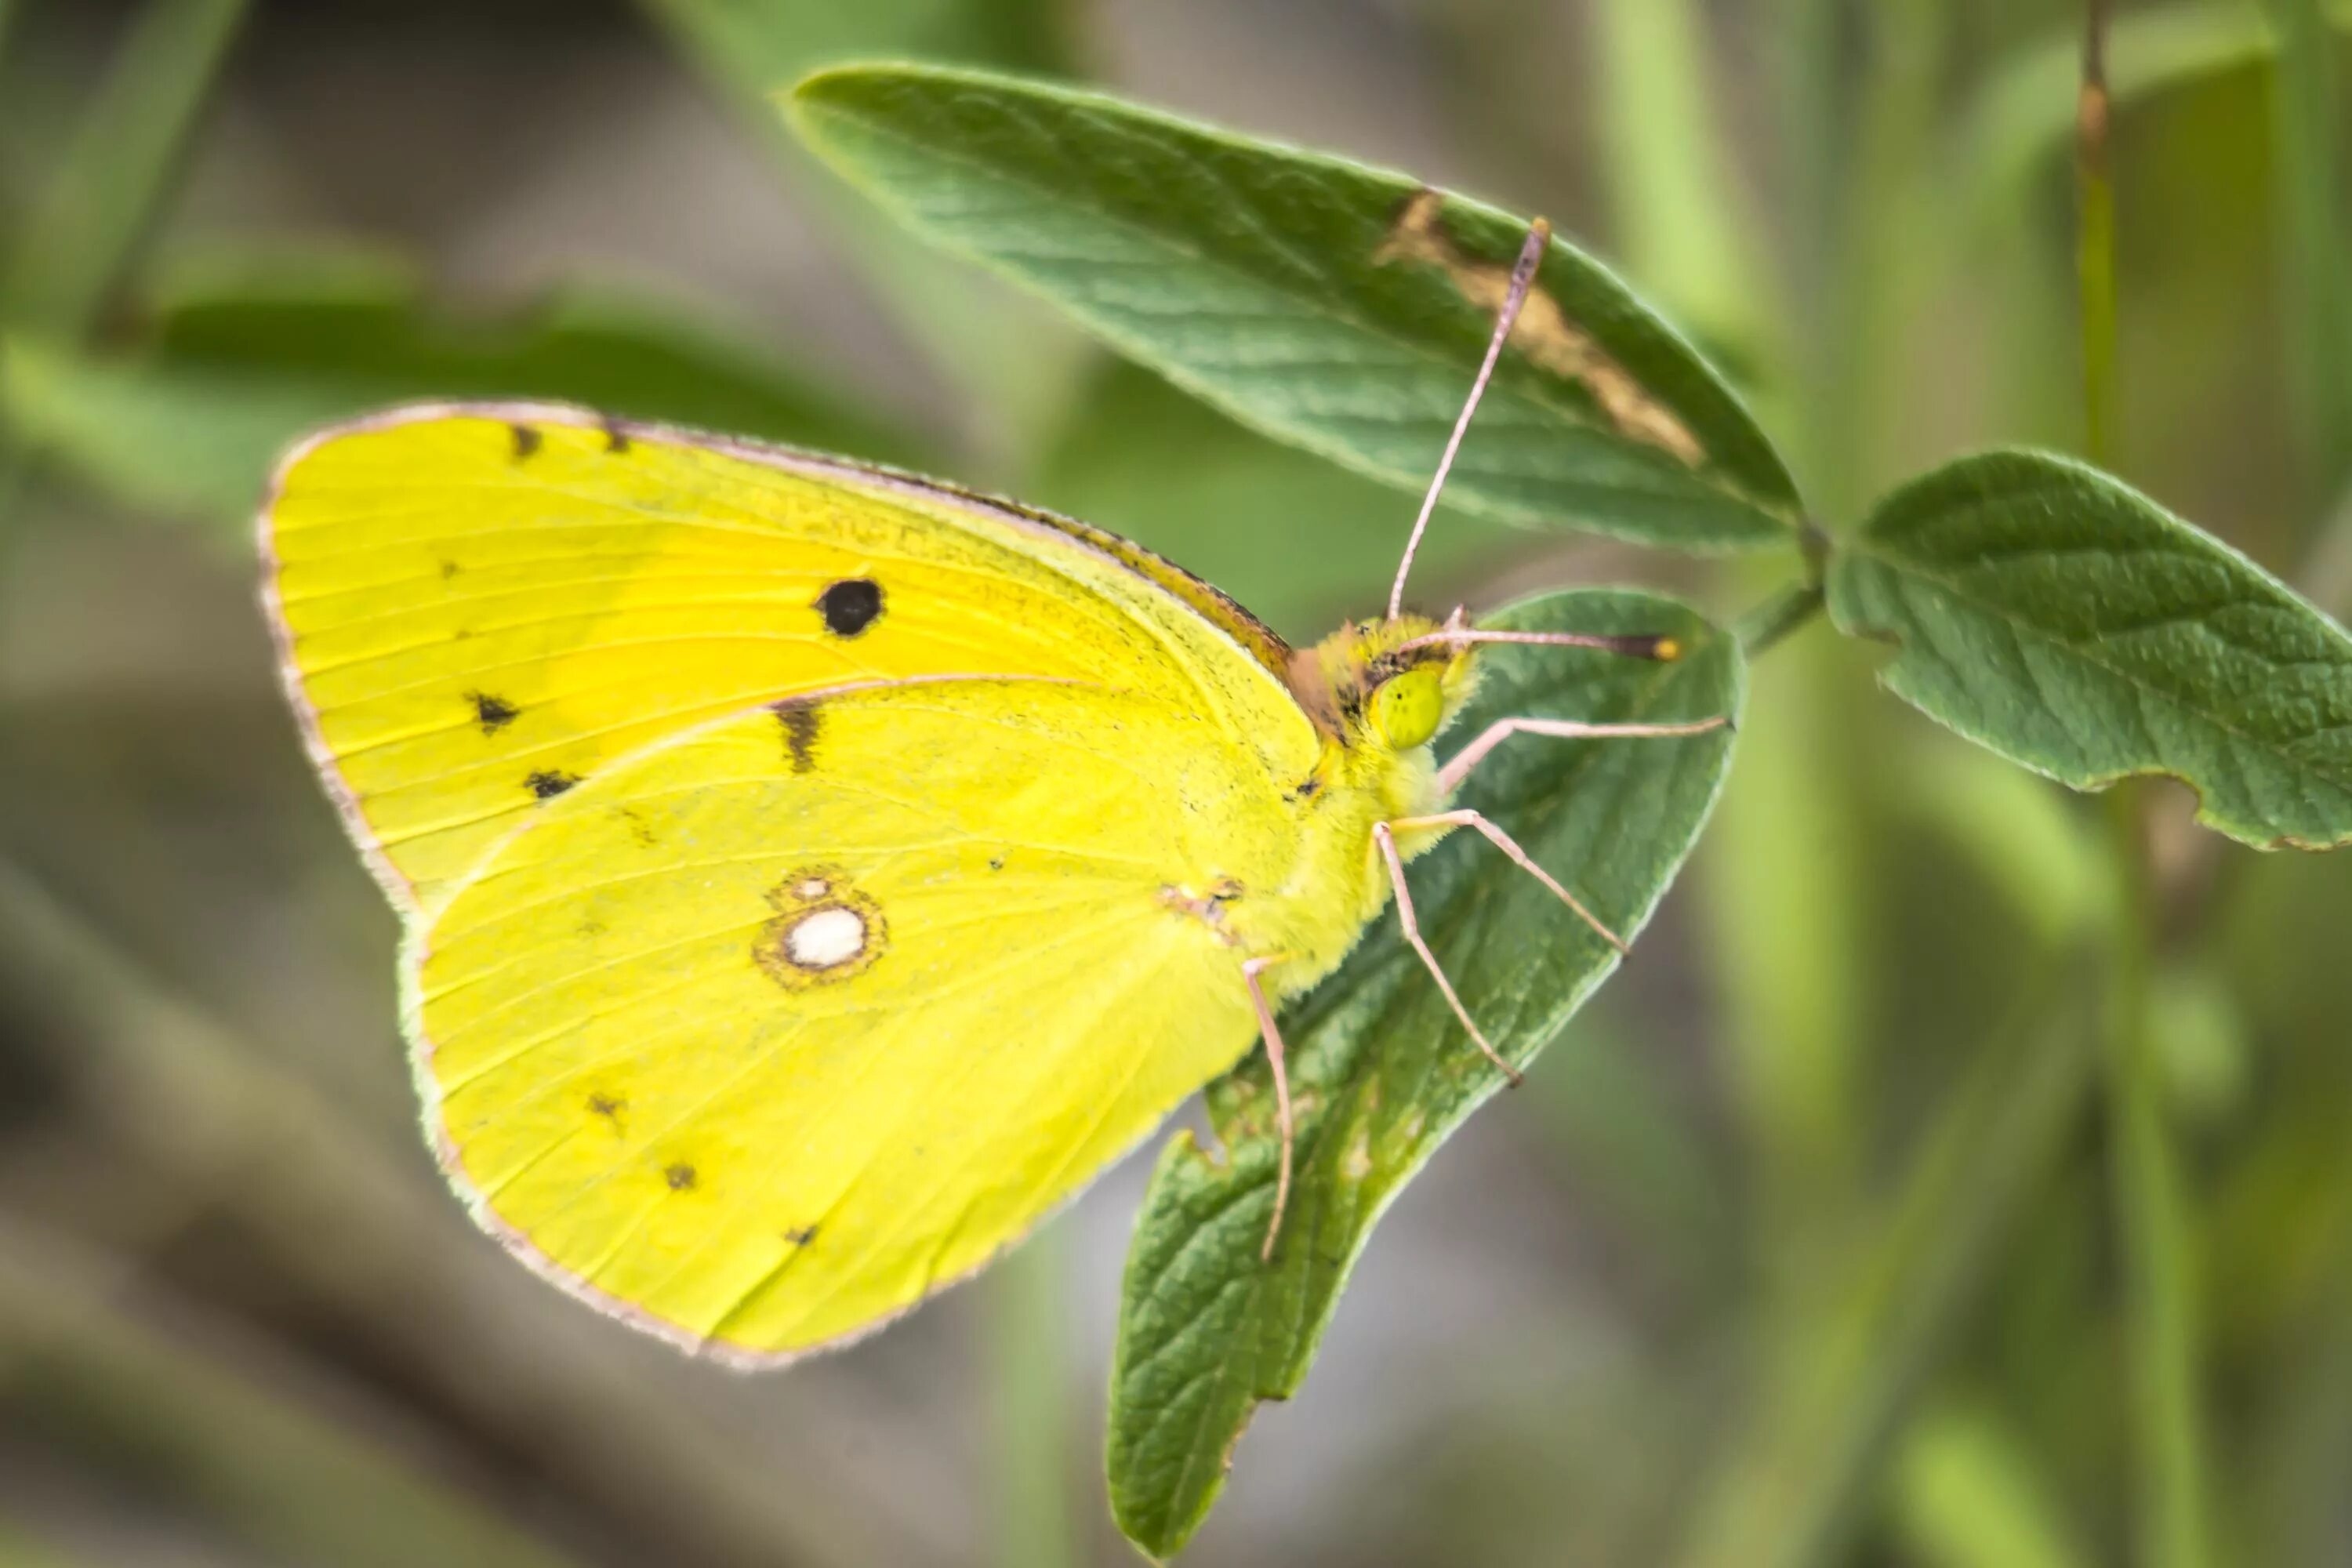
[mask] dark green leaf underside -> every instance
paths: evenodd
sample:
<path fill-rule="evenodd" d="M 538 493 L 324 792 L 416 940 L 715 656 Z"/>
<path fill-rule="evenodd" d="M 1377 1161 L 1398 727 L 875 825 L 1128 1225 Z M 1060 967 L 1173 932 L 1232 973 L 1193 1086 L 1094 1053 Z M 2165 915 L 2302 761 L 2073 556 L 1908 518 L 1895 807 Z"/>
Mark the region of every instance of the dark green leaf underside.
<path fill-rule="evenodd" d="M 2200 821 L 2255 847 L 2330 847 L 2352 839 L 2352 637 L 2251 562 L 2115 480 L 2065 458 L 2010 451 L 1962 459 L 1890 495 L 1832 564 L 1829 606 L 1842 629 L 1897 645 L 1881 680 L 1928 716 L 2013 761 L 2080 789 L 2098 789 L 2129 774 L 2159 773 L 2181 778 L 2200 795 Z"/>
<path fill-rule="evenodd" d="M 1304 1378 L 1353 1264 L 1384 1207 L 1452 1131 L 1502 1082 L 1465 1036 L 1388 914 L 1334 977 L 1284 1013 L 1297 1105 L 1297 1178 L 1279 1246 L 1270 1265 L 1258 1258 L 1272 1205 L 1276 1152 L 1270 1082 L 1262 1055 L 1210 1089 L 1207 1104 L 1223 1158 L 1180 1133 L 1160 1157 L 1129 1258 L 1113 1381 L 1108 1453 L 1111 1496 L 1121 1527 L 1146 1551 L 1164 1557 L 1189 1539 L 1219 1492 L 1233 1447 L 1260 1400 L 1288 1396 Z M 1463 792 L 1622 933 L 1639 930 L 1664 891 L 1713 804 L 1731 754 L 1729 731 L 1694 737 L 1587 742 L 1517 738 L 1484 764 Z M 1480 1026 L 1514 1062 L 1528 1062 L 1616 964 L 1616 955 L 1537 883 L 1475 835 L 1457 833 L 1410 869 L 1423 928 Z M 1450 733 L 1456 745 L 1499 716 L 1537 715 L 1622 721 L 1689 719 L 1737 712 L 1744 679 L 1733 642 L 1675 602 L 1633 592 L 1580 591 L 1526 602 L 1490 623 L 1530 628 L 1677 634 L 1692 651 L 1669 666 L 1555 648 L 1494 647 L 1479 696 Z"/>
<path fill-rule="evenodd" d="M 1425 485 L 1479 361 L 1505 272 L 1526 231 L 1522 219 L 1456 196 L 1406 221 L 1409 177 L 1230 134 L 1093 94 L 970 72 L 900 65 L 830 69 L 802 83 L 789 104 L 803 138 L 920 234 L 985 263 L 1064 309 L 1115 347 L 1256 428 L 1409 489 Z M 1600 264 L 1555 240 L 1530 304 L 1455 469 L 1449 494 L 1456 505 L 1516 522 L 1582 528 L 1682 548 L 1730 549 L 1787 542 L 1800 505 L 1782 463 L 1746 412 L 1705 363 Z"/>

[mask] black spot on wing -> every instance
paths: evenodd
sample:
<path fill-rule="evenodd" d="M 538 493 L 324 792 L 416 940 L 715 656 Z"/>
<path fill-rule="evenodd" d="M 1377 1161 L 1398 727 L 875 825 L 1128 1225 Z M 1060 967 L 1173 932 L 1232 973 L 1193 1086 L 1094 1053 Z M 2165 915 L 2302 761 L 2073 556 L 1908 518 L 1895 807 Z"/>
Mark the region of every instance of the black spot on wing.
<path fill-rule="evenodd" d="M 885 602 L 881 585 L 869 578 L 838 580 L 825 587 L 815 602 L 829 633 L 846 638 L 859 636 L 881 616 Z"/>
<path fill-rule="evenodd" d="M 577 785 L 581 782 L 578 775 L 557 770 L 542 770 L 530 773 L 525 779 L 525 785 L 537 799 L 545 800 L 560 795 Z"/>
<path fill-rule="evenodd" d="M 476 719 L 484 735 L 490 735 L 515 720 L 520 710 L 508 700 L 494 695 L 478 691 L 466 693 L 467 700 L 474 706 Z"/>
<path fill-rule="evenodd" d="M 805 1247 L 815 1239 L 820 1227 L 816 1223 L 805 1226 L 790 1228 L 783 1232 L 783 1239 L 796 1247 Z"/>
<path fill-rule="evenodd" d="M 605 452 L 609 455 L 625 454 L 630 448 L 630 437 L 617 421 L 608 419 L 604 422 L 602 426 L 605 438 Z"/>
<path fill-rule="evenodd" d="M 514 460 L 520 462 L 530 458 L 540 449 L 542 440 L 541 433 L 531 426 L 517 423 L 510 426 Z"/>
<path fill-rule="evenodd" d="M 816 700 L 810 699 L 785 699 L 772 705 L 783 729 L 793 773 L 799 773 L 813 772 L 816 765 L 814 751 L 821 729 L 820 707 Z"/>
<path fill-rule="evenodd" d="M 691 1164 L 682 1162 L 668 1164 L 664 1173 L 664 1178 L 668 1187 L 674 1191 L 685 1191 L 693 1189 L 697 1182 L 697 1172 Z"/>

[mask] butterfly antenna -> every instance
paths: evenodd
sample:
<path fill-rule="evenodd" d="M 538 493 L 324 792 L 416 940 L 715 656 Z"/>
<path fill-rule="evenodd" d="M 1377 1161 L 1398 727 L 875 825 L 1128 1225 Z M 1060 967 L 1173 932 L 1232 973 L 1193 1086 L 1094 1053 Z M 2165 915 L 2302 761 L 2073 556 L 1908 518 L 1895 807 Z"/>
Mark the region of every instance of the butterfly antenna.
<path fill-rule="evenodd" d="M 1533 220 L 1512 272 L 1507 291 L 1480 368 L 1440 459 L 1405 547 L 1388 605 L 1388 619 L 1394 620 L 1401 615 L 1402 593 L 1415 555 L 1460 447 L 1528 295 L 1551 232 L 1547 221 L 1539 217 Z"/>

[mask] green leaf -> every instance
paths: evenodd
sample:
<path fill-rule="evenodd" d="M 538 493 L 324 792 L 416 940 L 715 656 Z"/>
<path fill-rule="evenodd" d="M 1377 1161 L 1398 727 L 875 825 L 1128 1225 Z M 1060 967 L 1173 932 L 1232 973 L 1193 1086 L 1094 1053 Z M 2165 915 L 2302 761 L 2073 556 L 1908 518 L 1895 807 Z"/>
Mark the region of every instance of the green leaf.
<path fill-rule="evenodd" d="M 1349 1272 L 1381 1213 L 1453 1130 L 1503 1083 L 1454 1022 L 1433 984 L 1385 914 L 1340 971 L 1284 1014 L 1297 1109 L 1296 1182 L 1274 1259 L 1261 1262 L 1277 1159 L 1269 1076 L 1262 1055 L 1210 1088 L 1207 1100 L 1222 1157 L 1180 1132 L 1160 1158 L 1128 1262 L 1112 1384 L 1108 1456 L 1111 1499 L 1121 1527 L 1146 1552 L 1163 1557 L 1182 1546 L 1216 1499 L 1234 1444 L 1260 1400 L 1289 1396 L 1304 1378 Z M 1666 889 L 1714 803 L 1731 754 L 1728 729 L 1692 737 L 1567 742 L 1522 738 L 1508 742 L 1472 776 L 1462 798 L 1492 816 L 1622 934 L 1638 931 Z M 1456 833 L 1410 872 L 1423 927 L 1473 1016 L 1510 1060 L 1529 1062 L 1616 964 L 1617 956 L 1534 879 L 1475 834 Z M 1744 682 L 1736 645 L 1685 607 L 1645 593 L 1592 590 L 1547 595 L 1505 611 L 1487 623 L 1523 628 L 1675 634 L 1690 650 L 1677 664 L 1657 665 L 1559 648 L 1491 647 L 1480 693 L 1453 733 L 1465 740 L 1499 716 L 1542 715 L 1628 721 L 1737 714 Z"/>
<path fill-rule="evenodd" d="M 792 442 L 888 462 L 919 461 L 920 445 L 845 407 L 844 399 L 728 341 L 718 328 L 606 291 L 573 289 L 525 314 L 499 320 L 466 319 L 434 310 L 406 271 L 380 261 L 344 257 L 301 263 L 284 258 L 227 268 L 174 288 L 161 307 L 152 352 L 136 358 L 97 360 L 21 341 L 0 347 L 0 408 L 25 439 L 126 500 L 158 510 L 233 521 L 249 516 L 276 454 L 310 427 L 410 397 L 534 396 L 578 402 L 612 412 Z"/>
<path fill-rule="evenodd" d="M 830 69 L 802 82 L 787 105 L 804 141 L 916 230 L 1042 294 L 1118 350 L 1255 427 L 1411 491 L 1426 485 L 1480 358 L 1524 221 L 1462 196 L 1407 205 L 1417 184 L 1405 175 L 1230 134 L 1090 93 L 943 68 L 874 65 Z M 1711 550 L 1788 543 L 1801 506 L 1780 458 L 1731 393 L 1693 350 L 1599 263 L 1555 239 L 1517 333 L 1463 451 L 1448 492 L 1456 506 L 1514 522 L 1581 528 L 1680 548 Z"/>
<path fill-rule="evenodd" d="M 1829 608 L 1843 631 L 1896 644 L 1881 682 L 1933 719 L 2011 761 L 2086 791 L 2142 773 L 2178 776 L 2200 795 L 2200 820 L 2255 847 L 2330 847 L 2352 839 L 2352 637 L 2241 554 L 2099 471 L 2050 455 L 2002 451 L 1963 459 L 1908 484 L 1882 501 L 1864 527 L 1839 551 L 1830 575 Z"/>

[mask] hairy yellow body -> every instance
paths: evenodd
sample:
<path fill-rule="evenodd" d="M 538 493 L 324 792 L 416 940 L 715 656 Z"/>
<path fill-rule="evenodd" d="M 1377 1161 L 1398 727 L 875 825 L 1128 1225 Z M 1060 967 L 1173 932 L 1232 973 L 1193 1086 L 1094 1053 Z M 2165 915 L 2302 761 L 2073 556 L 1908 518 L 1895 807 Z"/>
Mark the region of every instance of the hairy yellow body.
<path fill-rule="evenodd" d="M 742 1360 L 784 1357 L 865 1331 L 987 1260 L 1249 1049 L 1258 1031 L 1242 966 L 1263 958 L 1275 996 L 1297 993 L 1335 967 L 1391 895 L 1373 826 L 1442 808 L 1427 742 L 1468 692 L 1469 650 L 1410 643 L 1435 627 L 1412 616 L 1342 631 L 1297 654 L 1224 596 L 1133 545 L 1079 525 L 893 474 L 531 405 L 410 409 L 325 434 L 288 458 L 262 520 L 270 601 L 297 710 L 352 830 L 407 921 L 405 1013 L 429 1137 L 478 1218 L 551 1279 L 645 1328 Z"/>

